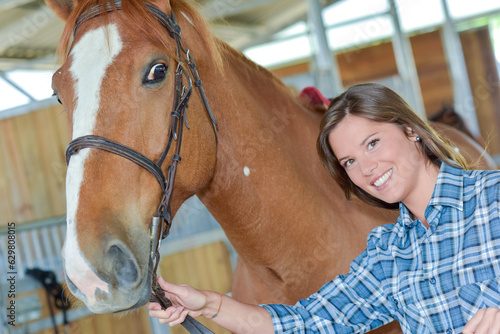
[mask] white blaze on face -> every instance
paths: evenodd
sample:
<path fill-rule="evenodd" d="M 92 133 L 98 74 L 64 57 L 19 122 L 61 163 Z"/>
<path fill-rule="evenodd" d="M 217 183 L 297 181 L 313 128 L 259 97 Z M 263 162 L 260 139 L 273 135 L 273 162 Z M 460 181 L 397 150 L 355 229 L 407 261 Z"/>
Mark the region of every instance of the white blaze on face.
<path fill-rule="evenodd" d="M 92 134 L 96 123 L 100 100 L 100 90 L 102 81 L 109 66 L 122 49 L 122 42 L 116 24 L 111 24 L 87 32 L 74 47 L 71 53 L 72 61 L 70 69 L 74 82 L 75 99 L 76 103 L 73 113 L 73 139 L 82 136 Z M 79 195 L 84 175 L 84 166 L 89 153 L 89 149 L 83 149 L 73 155 L 68 166 L 66 181 L 67 211 L 67 227 L 66 238 L 63 252 L 65 259 L 65 269 L 68 276 L 87 298 L 87 302 L 92 302 L 96 288 L 108 291 L 107 283 L 99 279 L 90 268 L 86 260 L 81 253 L 76 234 L 76 215 L 79 202 Z"/>

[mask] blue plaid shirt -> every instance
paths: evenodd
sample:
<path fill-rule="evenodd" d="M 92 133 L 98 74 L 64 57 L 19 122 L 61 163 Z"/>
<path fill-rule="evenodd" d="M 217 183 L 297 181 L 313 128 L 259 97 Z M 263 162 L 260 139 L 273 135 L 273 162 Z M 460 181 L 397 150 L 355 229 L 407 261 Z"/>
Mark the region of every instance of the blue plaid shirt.
<path fill-rule="evenodd" d="M 395 320 L 399 321 L 404 333 L 459 333 L 475 313 L 482 308 L 495 307 L 500 309 L 500 171 L 464 171 L 442 163 L 432 197 L 424 214 L 431 228 L 426 228 L 420 220 L 412 220 L 409 210 L 400 203 L 400 216 L 395 224 L 389 224 L 375 228 L 368 237 L 366 250 L 354 260 L 348 274 L 339 276 L 327 283 L 316 293 L 293 306 L 281 305 L 262 305 L 272 314 L 275 333 L 363 333 Z"/>

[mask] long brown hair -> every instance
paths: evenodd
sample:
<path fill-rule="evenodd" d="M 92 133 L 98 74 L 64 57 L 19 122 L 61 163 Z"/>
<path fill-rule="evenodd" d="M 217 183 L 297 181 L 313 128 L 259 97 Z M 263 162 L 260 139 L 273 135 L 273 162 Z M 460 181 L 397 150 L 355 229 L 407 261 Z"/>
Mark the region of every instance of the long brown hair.
<path fill-rule="evenodd" d="M 441 161 L 450 164 L 457 165 L 465 169 L 470 169 L 469 165 L 463 156 L 456 151 L 451 143 L 440 135 L 408 105 L 406 101 L 392 90 L 382 85 L 373 83 L 354 85 L 340 95 L 333 99 L 320 124 L 320 131 L 317 143 L 318 154 L 323 164 L 343 190 L 347 199 L 353 194 L 366 203 L 379 207 L 394 209 L 398 207 L 399 203 L 387 203 L 370 195 L 357 186 L 351 181 L 343 167 L 339 163 L 329 143 L 329 135 L 347 115 L 351 115 L 365 118 L 377 122 L 397 124 L 408 137 L 407 128 L 411 129 L 420 139 L 419 143 L 423 154 L 428 158 L 429 162 L 439 166 Z"/>

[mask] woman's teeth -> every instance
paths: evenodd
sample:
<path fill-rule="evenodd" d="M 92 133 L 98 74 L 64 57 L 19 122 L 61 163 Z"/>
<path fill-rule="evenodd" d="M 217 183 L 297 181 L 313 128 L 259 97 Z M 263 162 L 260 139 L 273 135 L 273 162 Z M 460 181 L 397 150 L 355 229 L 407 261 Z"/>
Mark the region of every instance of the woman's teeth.
<path fill-rule="evenodd" d="M 385 183 L 389 178 L 392 174 L 393 169 L 391 169 L 388 171 L 377 180 L 374 183 L 375 186 L 378 187 Z"/>

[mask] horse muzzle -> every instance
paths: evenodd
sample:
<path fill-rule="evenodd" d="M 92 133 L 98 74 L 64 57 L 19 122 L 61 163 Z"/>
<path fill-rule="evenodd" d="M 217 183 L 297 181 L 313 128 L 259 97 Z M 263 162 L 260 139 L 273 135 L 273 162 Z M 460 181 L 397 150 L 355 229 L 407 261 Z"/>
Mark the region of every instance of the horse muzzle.
<path fill-rule="evenodd" d="M 65 274 L 67 285 L 70 291 L 74 296 L 83 301 L 90 310 L 95 313 L 111 313 L 131 310 L 145 305 L 149 300 L 151 292 L 151 273 L 152 263 L 150 258 L 145 274 L 141 271 L 140 267 L 132 253 L 124 244 L 117 242 L 109 246 L 99 261 L 94 261 L 99 265 L 97 270 L 86 261 L 87 266 L 78 270 L 73 266 L 66 266 L 67 262 L 72 259 L 65 259 L 65 266 L 68 270 Z"/>

